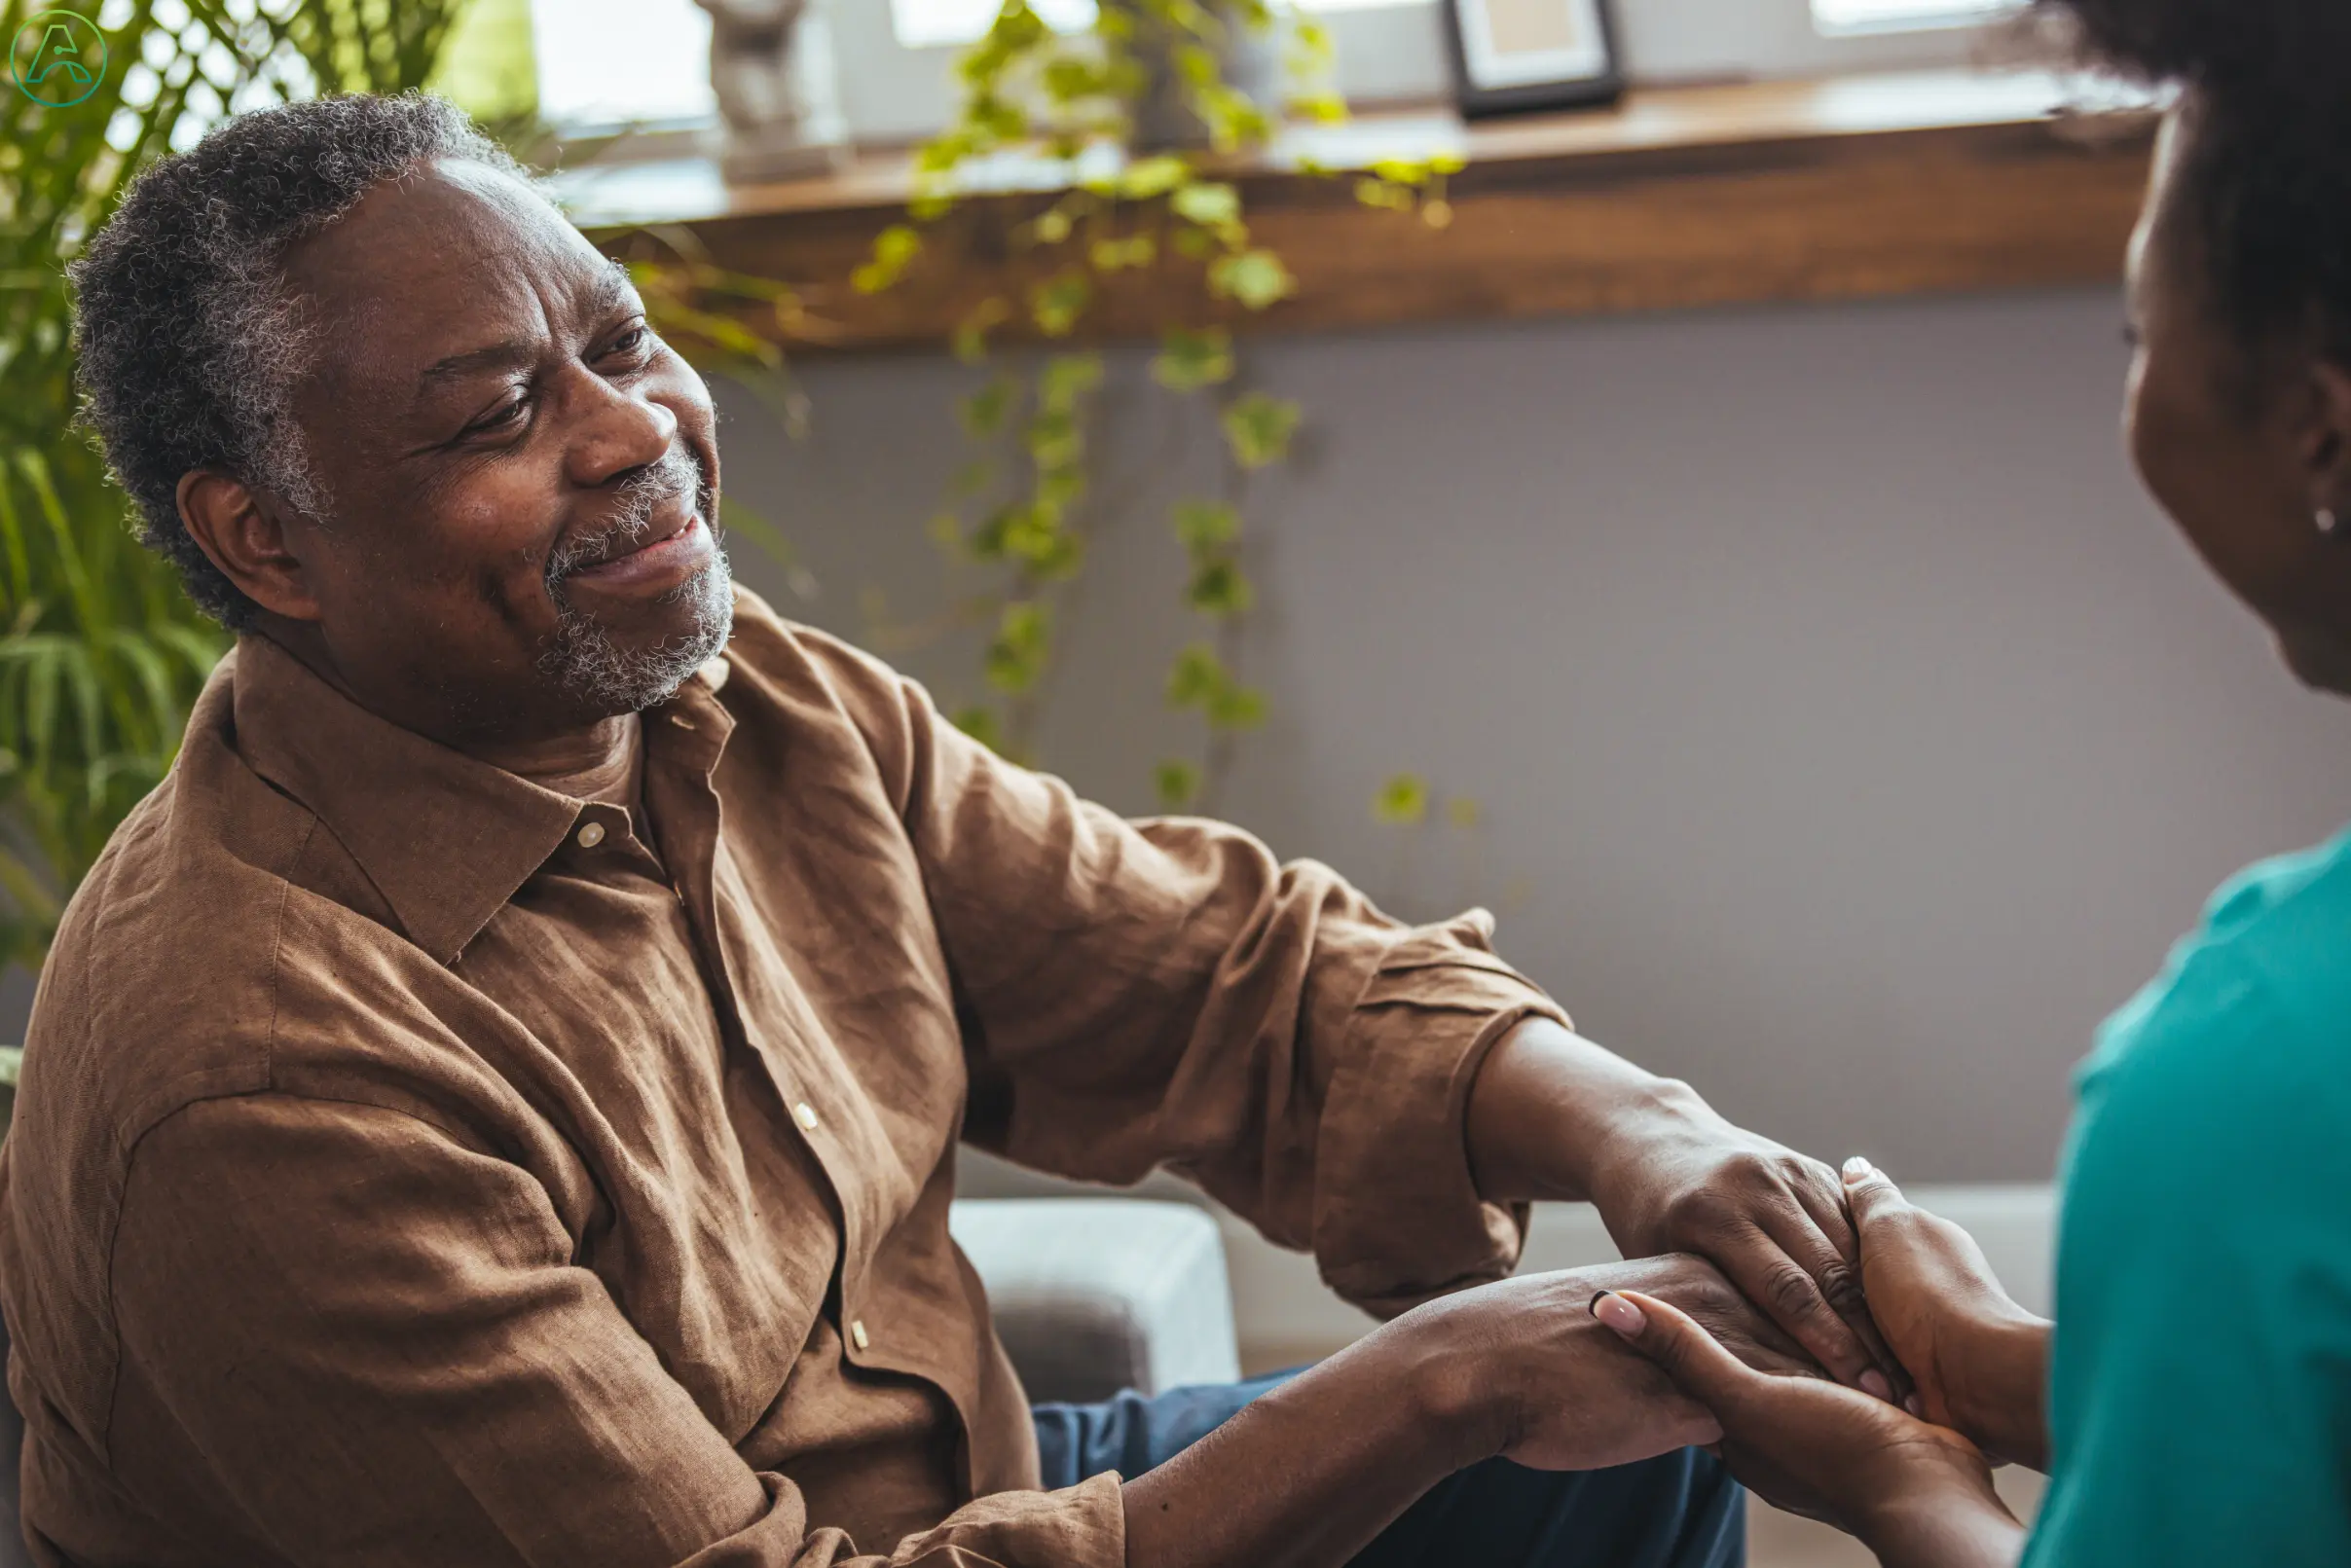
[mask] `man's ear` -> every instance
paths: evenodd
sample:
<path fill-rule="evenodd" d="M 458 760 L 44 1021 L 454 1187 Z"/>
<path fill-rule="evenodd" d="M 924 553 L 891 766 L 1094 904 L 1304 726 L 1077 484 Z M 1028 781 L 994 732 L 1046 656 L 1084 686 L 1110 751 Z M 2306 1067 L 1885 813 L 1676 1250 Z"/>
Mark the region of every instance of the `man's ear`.
<path fill-rule="evenodd" d="M 182 476 L 175 494 L 182 522 L 208 559 L 246 596 L 272 613 L 296 622 L 315 622 L 321 613 L 310 571 L 299 557 L 277 508 L 241 481 L 217 470 L 194 469 Z M 304 534 L 314 536 L 316 529 L 303 527 Z"/>

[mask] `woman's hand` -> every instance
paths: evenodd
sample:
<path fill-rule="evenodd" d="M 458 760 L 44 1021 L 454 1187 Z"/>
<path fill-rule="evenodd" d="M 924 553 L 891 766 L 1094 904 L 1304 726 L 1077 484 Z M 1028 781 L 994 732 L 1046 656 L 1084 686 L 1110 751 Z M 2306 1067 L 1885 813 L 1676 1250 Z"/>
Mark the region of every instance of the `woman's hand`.
<path fill-rule="evenodd" d="M 2023 1529 L 1996 1496 L 1989 1463 L 1965 1438 L 1864 1395 L 1822 1380 L 1758 1371 L 1732 1355 L 1698 1324 L 1671 1304 L 1637 1292 L 1619 1292 L 1596 1299 L 1593 1314 L 1666 1371 L 1679 1389 L 1710 1411 L 1723 1432 L 1720 1451 L 1736 1477 L 1774 1505 L 1831 1524 L 1862 1540 L 1888 1568 L 2010 1568 L 2023 1542 Z"/>
<path fill-rule="evenodd" d="M 1878 1328 L 1916 1384 L 1917 1413 L 1962 1433 L 1999 1458 L 2045 1469 L 2047 1439 L 2043 1412 L 2049 1324 L 2020 1307 L 2002 1288 L 1974 1240 L 1964 1229 L 1908 1202 L 1891 1180 L 1857 1157 L 1843 1172 L 1847 1202 L 1860 1239 L 1860 1263 L 1864 1292 Z"/>

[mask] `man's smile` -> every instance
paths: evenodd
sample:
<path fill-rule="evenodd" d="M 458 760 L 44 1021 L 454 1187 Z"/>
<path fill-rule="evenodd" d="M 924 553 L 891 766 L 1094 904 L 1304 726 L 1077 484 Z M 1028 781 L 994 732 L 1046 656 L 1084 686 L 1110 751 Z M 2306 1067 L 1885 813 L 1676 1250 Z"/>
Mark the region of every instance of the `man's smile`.
<path fill-rule="evenodd" d="M 639 541 L 625 545 L 622 552 L 566 574 L 567 588 L 585 587 L 594 593 L 634 595 L 666 592 L 692 578 L 708 565 L 716 551 L 714 536 L 690 496 L 680 496 L 675 519 L 663 516 L 671 507 L 657 507 L 653 520 Z"/>

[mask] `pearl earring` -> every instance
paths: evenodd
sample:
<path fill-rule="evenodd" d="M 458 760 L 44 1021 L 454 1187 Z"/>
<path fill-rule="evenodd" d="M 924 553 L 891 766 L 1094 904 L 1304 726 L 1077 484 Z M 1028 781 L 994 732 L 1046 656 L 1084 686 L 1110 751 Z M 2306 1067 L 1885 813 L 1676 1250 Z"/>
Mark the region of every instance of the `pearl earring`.
<path fill-rule="evenodd" d="M 2319 534 L 2333 537 L 2336 532 L 2338 526 L 2338 516 L 2333 508 L 2320 508 L 2315 514 L 2315 524 Z"/>

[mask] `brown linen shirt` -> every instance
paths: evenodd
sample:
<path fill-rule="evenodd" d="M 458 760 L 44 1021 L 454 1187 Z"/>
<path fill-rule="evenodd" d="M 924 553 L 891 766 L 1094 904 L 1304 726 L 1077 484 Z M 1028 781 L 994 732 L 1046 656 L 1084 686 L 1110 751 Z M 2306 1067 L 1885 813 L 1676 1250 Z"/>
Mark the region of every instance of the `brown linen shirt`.
<path fill-rule="evenodd" d="M 564 796 L 395 728 L 344 699 L 268 640 L 247 637 L 202 697 L 176 768 L 124 826 L 75 900 L 42 979 L 13 1133 L 0 1156 L 0 1298 L 14 1341 L 9 1385 L 28 1420 L 23 1511 L 43 1564 L 824 1568 L 870 1551 L 901 1564 L 1119 1565 L 1125 1551 L 1116 1480 L 1042 1493 L 1026 1403 L 946 1223 L 959 1138 L 1047 1171 L 1119 1184 L 1172 1166 L 1288 1245 L 1312 1248 L 1335 1289 L 1379 1310 L 1507 1272 L 1524 1218 L 1480 1202 L 1464 1155 L 1464 1099 L 1483 1052 L 1516 1020 L 1558 1009 L 1488 952 L 1487 917 L 1402 928 L 1319 864 L 1280 864 L 1239 830 L 1195 820 L 1126 822 L 968 741 L 907 680 L 744 595 L 727 655 L 644 717 L 643 814 Z"/>

